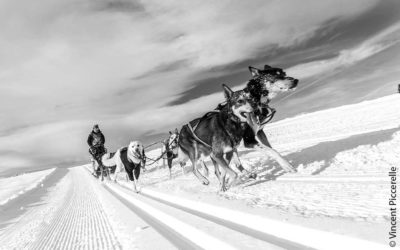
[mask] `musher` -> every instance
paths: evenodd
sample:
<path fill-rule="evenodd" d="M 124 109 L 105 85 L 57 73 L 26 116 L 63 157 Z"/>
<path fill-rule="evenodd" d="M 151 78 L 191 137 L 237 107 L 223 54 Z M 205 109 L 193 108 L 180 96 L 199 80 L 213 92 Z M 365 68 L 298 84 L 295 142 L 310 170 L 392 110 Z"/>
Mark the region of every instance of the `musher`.
<path fill-rule="evenodd" d="M 106 154 L 106 150 L 104 146 L 105 140 L 105 138 L 103 134 L 100 130 L 98 125 L 96 123 L 93 127 L 93 129 L 89 135 L 87 139 L 87 142 L 89 146 L 89 152 L 93 158 L 92 164 L 93 168 L 93 174 L 97 177 L 97 173 L 94 160 L 95 161 L 97 162 L 99 167 L 101 164 L 101 157 L 105 152 Z"/>

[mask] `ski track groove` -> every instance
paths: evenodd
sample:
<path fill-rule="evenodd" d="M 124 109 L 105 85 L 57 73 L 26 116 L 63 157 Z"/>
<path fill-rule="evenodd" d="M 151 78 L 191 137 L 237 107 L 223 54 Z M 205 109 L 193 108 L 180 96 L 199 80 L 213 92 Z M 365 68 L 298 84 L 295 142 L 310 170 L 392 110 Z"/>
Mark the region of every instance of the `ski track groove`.
<path fill-rule="evenodd" d="M 74 218 L 74 214 L 71 214 L 71 207 L 75 205 L 76 198 L 75 200 L 76 192 L 75 194 L 76 190 L 74 185 L 73 189 L 74 189 L 72 198 L 72 202 L 69 205 L 66 215 L 66 219 L 65 223 L 63 223 L 64 226 L 61 232 L 65 232 L 66 230 L 66 233 L 62 234 L 61 240 L 59 240 L 57 245 L 56 248 L 58 249 L 62 249 L 63 245 L 62 243 L 63 243 L 68 240 L 69 236 L 71 232 L 72 231 L 67 229 L 69 228 L 73 228 L 69 225 L 71 225 L 71 222 Z"/>
<path fill-rule="evenodd" d="M 60 224 L 56 223 L 50 223 L 50 226 L 44 232 L 42 241 L 38 241 L 40 242 L 38 246 L 34 246 L 33 249 L 45 249 L 45 246 L 48 246 L 51 241 L 52 243 L 53 238 L 57 235 L 56 234 L 52 234 L 50 233 L 56 231 Z M 64 204 L 71 200 L 72 193 L 72 189 L 70 189 L 67 194 L 66 199 L 64 202 Z M 65 212 L 66 208 L 67 207 L 63 206 L 62 207 L 58 213 L 60 213 L 63 215 L 65 215 L 64 210 Z"/>
<path fill-rule="evenodd" d="M 72 182 L 66 198 L 61 207 L 54 215 L 49 225 L 44 225 L 42 232 L 32 246 L 31 249 L 120 249 L 120 246 L 104 212 L 101 204 L 94 192 L 94 187 L 89 180 L 90 176 L 83 175 L 77 170 L 71 169 L 70 172 Z"/>

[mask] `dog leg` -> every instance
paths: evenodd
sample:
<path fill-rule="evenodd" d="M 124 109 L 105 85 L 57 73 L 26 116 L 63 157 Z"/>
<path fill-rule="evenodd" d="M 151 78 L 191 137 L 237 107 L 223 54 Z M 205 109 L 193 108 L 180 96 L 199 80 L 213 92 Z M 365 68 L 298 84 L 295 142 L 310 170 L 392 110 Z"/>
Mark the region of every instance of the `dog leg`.
<path fill-rule="evenodd" d="M 289 172 L 294 173 L 298 171 L 285 159 L 275 150 L 269 147 L 260 144 L 255 146 L 255 147 L 260 149 L 264 152 L 270 157 L 276 161 L 277 161 L 280 166 L 287 172 Z"/>
<path fill-rule="evenodd" d="M 240 172 L 244 172 L 247 177 L 250 178 L 255 179 L 257 178 L 257 174 L 256 173 L 252 173 L 248 171 L 248 170 L 244 168 L 240 160 L 237 150 L 235 149 L 230 156 L 230 158 L 228 158 L 229 156 L 227 153 L 227 161 L 228 163 L 232 160 L 235 165 Z"/>
<path fill-rule="evenodd" d="M 101 175 L 101 180 L 103 183 L 104 179 L 104 167 L 100 162 L 100 166 L 98 167 L 100 167 Z"/>
<path fill-rule="evenodd" d="M 220 183 L 221 186 L 221 174 L 219 166 L 215 159 L 212 157 L 211 156 L 212 163 L 213 161 L 215 175 L 216 175 Z"/>
<path fill-rule="evenodd" d="M 121 167 L 119 163 L 116 163 L 116 168 L 114 173 L 113 178 L 112 178 L 115 183 L 117 182 L 117 177 L 119 172 L 121 172 Z"/>
<path fill-rule="evenodd" d="M 137 193 L 138 193 L 137 185 L 137 181 L 135 177 L 134 179 L 133 184 L 133 191 Z"/>
<path fill-rule="evenodd" d="M 163 155 L 162 158 L 162 168 L 165 168 L 165 157 L 164 153 L 165 155 L 164 149 L 165 148 L 161 147 L 161 155 Z M 160 164 L 158 168 L 160 169 Z"/>
<path fill-rule="evenodd" d="M 228 175 L 230 178 L 231 179 L 230 184 L 232 184 L 237 178 L 237 174 L 231 169 L 226 161 L 223 157 L 223 154 L 216 154 L 218 155 L 214 155 L 215 160 L 221 168 L 221 191 L 225 192 L 228 188 L 228 186 L 226 182 L 226 176 Z"/>
<path fill-rule="evenodd" d="M 93 175 L 97 177 L 96 168 L 96 163 L 94 159 L 92 159 L 92 165 L 93 171 Z"/>
<path fill-rule="evenodd" d="M 275 150 L 272 148 L 263 130 L 261 130 L 257 132 L 257 139 L 262 143 L 260 143 L 254 147 L 256 147 L 261 149 L 266 152 L 268 156 L 272 158 L 279 163 L 282 168 L 287 172 L 289 172 L 294 173 L 298 171 L 285 159 Z"/>
<path fill-rule="evenodd" d="M 209 180 L 200 173 L 199 168 L 199 163 L 197 159 L 195 162 L 192 162 L 193 166 L 193 172 L 198 179 L 199 179 L 201 183 L 202 181 L 202 184 L 207 185 L 209 185 Z"/>
<path fill-rule="evenodd" d="M 272 148 L 272 147 L 269 142 L 268 139 L 263 130 L 259 130 L 261 131 L 258 131 L 256 135 L 258 140 L 264 145 L 270 148 Z"/>
<path fill-rule="evenodd" d="M 208 168 L 205 163 L 204 160 L 201 160 L 202 165 L 203 169 L 203 173 L 205 177 L 209 177 L 209 172 Z"/>
<path fill-rule="evenodd" d="M 109 168 L 108 167 L 104 167 L 106 168 L 107 176 L 107 180 L 110 181 L 111 181 L 111 177 L 110 176 L 111 172 Z"/>
<path fill-rule="evenodd" d="M 138 180 L 140 173 L 140 166 L 138 166 L 134 168 L 133 171 L 134 187 L 134 191 L 137 193 L 139 193 L 138 186 Z"/>
<path fill-rule="evenodd" d="M 196 177 L 205 185 L 209 185 L 209 180 L 200 173 L 198 163 L 199 165 L 199 158 L 197 146 L 197 143 L 192 144 L 194 145 L 195 151 L 193 156 L 192 154 L 191 160 L 193 167 L 193 172 Z"/>
<path fill-rule="evenodd" d="M 182 170 L 182 175 L 185 175 L 185 166 L 186 164 L 182 162 L 179 162 L 180 165 Z"/>
<path fill-rule="evenodd" d="M 172 179 L 172 159 L 168 159 L 167 161 L 169 170 L 170 179 Z"/>
<path fill-rule="evenodd" d="M 137 185 L 136 187 L 137 182 L 136 178 L 135 173 L 134 174 L 135 169 L 131 169 L 130 171 L 125 171 L 127 172 L 128 180 L 132 182 L 133 186 L 133 191 L 137 193 L 138 192 L 137 189 Z"/>

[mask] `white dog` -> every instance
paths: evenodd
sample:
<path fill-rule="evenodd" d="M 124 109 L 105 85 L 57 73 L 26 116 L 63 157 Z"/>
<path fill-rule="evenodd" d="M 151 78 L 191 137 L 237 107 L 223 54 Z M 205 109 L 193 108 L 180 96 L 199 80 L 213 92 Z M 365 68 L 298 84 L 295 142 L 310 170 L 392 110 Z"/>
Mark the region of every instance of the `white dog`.
<path fill-rule="evenodd" d="M 133 181 L 133 187 L 135 192 L 137 192 L 137 182 L 140 175 L 140 169 L 145 166 L 145 160 L 146 158 L 143 145 L 141 142 L 137 141 L 130 142 L 128 147 L 123 147 L 119 149 L 114 153 L 107 153 L 102 156 L 102 164 L 106 167 L 115 168 L 115 172 L 112 179 L 116 182 L 117 177 L 118 173 L 125 171 L 130 181 Z"/>

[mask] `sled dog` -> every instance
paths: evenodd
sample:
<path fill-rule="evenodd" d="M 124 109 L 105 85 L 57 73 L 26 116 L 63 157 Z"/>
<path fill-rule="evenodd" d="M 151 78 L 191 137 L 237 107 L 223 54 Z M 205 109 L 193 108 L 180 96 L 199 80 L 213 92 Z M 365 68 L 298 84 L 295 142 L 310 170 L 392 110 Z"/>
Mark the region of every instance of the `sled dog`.
<path fill-rule="evenodd" d="M 144 148 L 142 143 L 138 141 L 133 141 L 129 143 L 128 147 L 123 147 L 119 149 L 114 153 L 107 153 L 102 156 L 101 160 L 103 165 L 110 168 L 116 168 L 112 178 L 116 183 L 118 173 L 122 172 L 126 172 L 128 179 L 133 182 L 133 187 L 134 191 L 137 191 L 137 182 L 139 178 L 141 168 L 144 168 L 146 156 L 145 155 Z"/>

